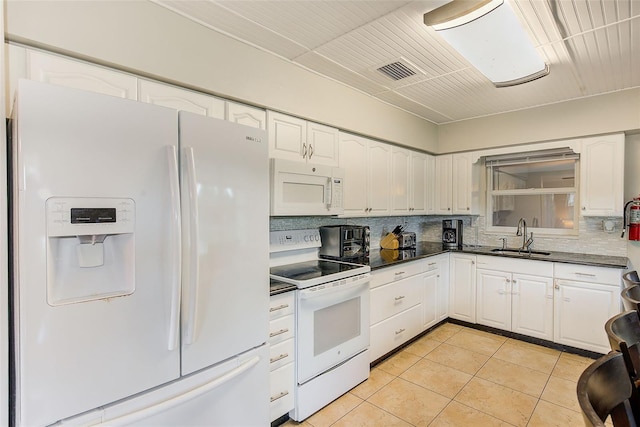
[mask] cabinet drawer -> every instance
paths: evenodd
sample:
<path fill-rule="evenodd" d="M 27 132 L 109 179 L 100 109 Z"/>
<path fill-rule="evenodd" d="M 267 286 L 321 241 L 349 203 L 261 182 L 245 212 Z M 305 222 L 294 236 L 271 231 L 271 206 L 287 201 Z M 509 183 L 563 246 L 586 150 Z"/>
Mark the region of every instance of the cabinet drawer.
<path fill-rule="evenodd" d="M 504 257 L 490 256 L 485 256 L 479 255 L 477 258 L 477 268 L 480 269 L 495 270 L 507 272 L 548 277 L 553 277 L 553 270 L 554 266 L 552 262 L 534 260 L 516 259 Z"/>
<path fill-rule="evenodd" d="M 420 261 L 415 261 L 411 262 L 405 262 L 398 266 L 384 268 L 376 271 L 372 272 L 370 286 L 372 289 L 379 286 L 406 278 L 423 272 L 424 267 L 424 263 Z"/>
<path fill-rule="evenodd" d="M 622 269 L 614 268 L 598 267 L 574 264 L 554 263 L 554 277 L 557 279 L 562 279 L 575 280 L 585 282 L 605 284 L 621 287 L 621 281 Z"/>
<path fill-rule="evenodd" d="M 414 337 L 422 331 L 422 305 L 417 305 L 407 310 L 381 322 L 372 327 L 370 331 L 370 361 L 374 361 Z"/>
<path fill-rule="evenodd" d="M 270 297 L 269 315 L 270 320 L 289 315 L 292 315 L 294 312 L 295 298 L 294 300 L 295 293 L 293 291 L 275 295 Z"/>
<path fill-rule="evenodd" d="M 370 324 L 373 325 L 385 319 L 401 312 L 421 302 L 422 294 L 420 275 L 375 288 L 371 292 L 371 301 Z"/>
<path fill-rule="evenodd" d="M 282 342 L 288 339 L 293 338 L 294 334 L 294 315 L 290 315 L 270 321 L 269 326 L 269 343 L 272 345 Z"/>
<path fill-rule="evenodd" d="M 280 368 L 275 370 L 270 373 L 270 417 L 272 421 L 289 412 L 294 407 L 294 366 L 292 362 Z"/>
<path fill-rule="evenodd" d="M 281 367 L 294 360 L 294 339 L 289 339 L 282 342 L 270 346 L 270 370 L 272 371 Z"/>

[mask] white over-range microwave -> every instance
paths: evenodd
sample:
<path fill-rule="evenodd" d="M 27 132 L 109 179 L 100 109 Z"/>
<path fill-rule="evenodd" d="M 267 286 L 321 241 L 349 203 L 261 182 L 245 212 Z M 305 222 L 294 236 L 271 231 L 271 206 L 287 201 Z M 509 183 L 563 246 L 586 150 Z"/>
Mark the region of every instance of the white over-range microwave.
<path fill-rule="evenodd" d="M 270 159 L 270 175 L 271 197 L 270 215 L 275 216 L 297 216 L 338 215 L 343 213 L 343 193 L 344 169 L 325 165 L 320 165 L 281 159 Z"/>

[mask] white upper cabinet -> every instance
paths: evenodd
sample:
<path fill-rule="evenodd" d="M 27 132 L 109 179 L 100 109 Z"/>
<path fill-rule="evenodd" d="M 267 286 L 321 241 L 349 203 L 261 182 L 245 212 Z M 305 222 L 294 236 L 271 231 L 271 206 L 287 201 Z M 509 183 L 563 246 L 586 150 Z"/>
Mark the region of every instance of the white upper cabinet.
<path fill-rule="evenodd" d="M 435 157 L 435 172 L 434 177 L 436 181 L 435 198 L 435 211 L 429 213 L 444 214 L 469 215 L 480 215 L 483 206 L 481 198 L 482 178 L 482 165 L 472 163 L 472 153 L 457 153 L 455 154 L 443 155 Z"/>
<path fill-rule="evenodd" d="M 173 86 L 140 79 L 139 82 L 139 99 L 143 102 L 167 107 L 202 115 L 221 119 L 225 119 L 225 101 L 218 98 L 189 90 Z"/>
<path fill-rule="evenodd" d="M 424 215 L 432 213 L 435 188 L 432 179 L 434 163 L 433 157 L 426 154 L 398 147 L 392 147 L 391 162 L 391 215 Z"/>
<path fill-rule="evenodd" d="M 343 194 L 344 216 L 390 215 L 391 151 L 391 146 L 351 134 L 340 133 L 340 167 L 344 168 L 345 174 Z"/>
<path fill-rule="evenodd" d="M 435 192 L 435 214 L 452 214 L 452 155 L 442 155 L 435 158 L 435 177 L 437 182 Z"/>
<path fill-rule="evenodd" d="M 624 202 L 624 134 L 616 134 L 582 139 L 581 143 L 580 168 L 580 208 L 582 216 L 623 216 Z"/>
<path fill-rule="evenodd" d="M 339 133 L 338 129 L 333 128 L 276 112 L 268 111 L 267 115 L 269 138 L 270 157 L 334 166 L 338 166 L 339 140 Z"/>
<path fill-rule="evenodd" d="M 452 156 L 452 214 L 471 214 L 472 204 L 472 167 L 471 158 L 469 153 L 457 153 Z"/>
<path fill-rule="evenodd" d="M 411 207 L 410 189 L 411 185 L 410 173 L 411 165 L 411 151 L 398 147 L 392 147 L 391 158 L 391 213 L 394 215 L 406 215 L 410 213 Z"/>
<path fill-rule="evenodd" d="M 135 100 L 137 99 L 137 77 L 82 62 L 63 58 L 53 55 L 44 54 L 36 51 L 27 50 L 27 78 L 37 81 L 59 85 Z"/>
<path fill-rule="evenodd" d="M 266 121 L 266 111 L 258 108 L 238 103 L 227 101 L 226 104 L 226 112 L 225 116 L 226 120 L 248 126 L 261 129 L 266 130 L 267 126 Z"/>

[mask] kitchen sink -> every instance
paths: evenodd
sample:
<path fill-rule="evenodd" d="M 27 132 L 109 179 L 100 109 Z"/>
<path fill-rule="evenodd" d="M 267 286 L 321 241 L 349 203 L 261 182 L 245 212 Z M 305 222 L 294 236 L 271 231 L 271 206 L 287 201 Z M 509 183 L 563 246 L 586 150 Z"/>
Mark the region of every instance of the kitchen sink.
<path fill-rule="evenodd" d="M 504 249 L 500 248 L 496 248 L 491 250 L 491 252 L 497 253 L 514 254 L 518 254 L 524 256 L 526 256 L 530 254 L 533 255 L 550 255 L 550 252 L 532 250 L 530 251 L 512 248 L 506 248 Z"/>

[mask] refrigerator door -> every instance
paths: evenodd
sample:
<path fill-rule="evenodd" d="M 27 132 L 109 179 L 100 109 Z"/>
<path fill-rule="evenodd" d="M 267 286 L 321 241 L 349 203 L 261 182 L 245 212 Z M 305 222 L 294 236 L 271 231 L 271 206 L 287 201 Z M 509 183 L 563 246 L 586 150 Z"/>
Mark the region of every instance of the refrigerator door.
<path fill-rule="evenodd" d="M 268 376 L 269 354 L 268 346 L 264 345 L 199 373 L 183 378 L 168 385 L 140 395 L 121 403 L 105 408 L 103 424 L 111 427 L 132 425 L 162 427 L 189 426 L 232 427 L 267 426 L 269 418 L 269 380 Z"/>
<path fill-rule="evenodd" d="M 181 156 L 181 174 L 183 235 L 182 356 L 182 375 L 187 374 L 211 365 L 266 342 L 268 333 L 269 279 L 268 275 L 269 191 L 267 140 L 266 131 L 185 112 L 179 112 L 179 121 Z"/>
<path fill-rule="evenodd" d="M 13 144 L 13 229 L 14 290 L 13 295 L 16 408 L 16 425 L 45 425 L 151 388 L 179 377 L 178 315 L 180 247 L 177 170 L 177 112 L 170 109 L 72 89 L 23 80 L 19 84 Z"/>

